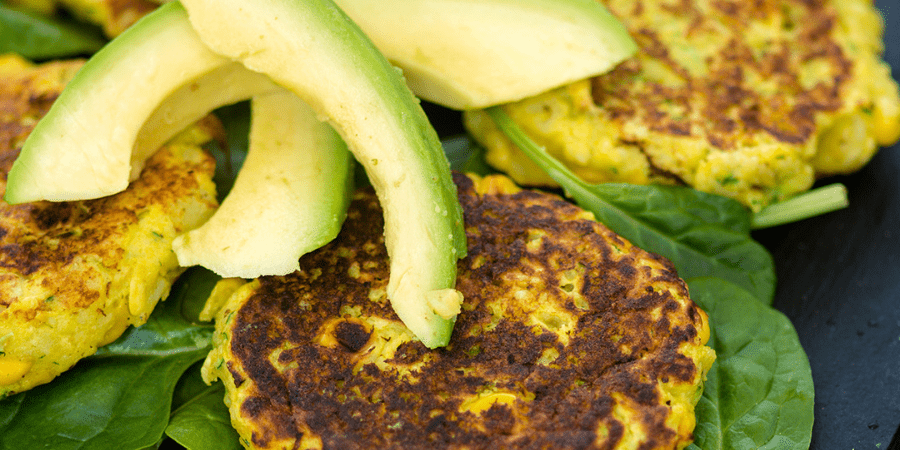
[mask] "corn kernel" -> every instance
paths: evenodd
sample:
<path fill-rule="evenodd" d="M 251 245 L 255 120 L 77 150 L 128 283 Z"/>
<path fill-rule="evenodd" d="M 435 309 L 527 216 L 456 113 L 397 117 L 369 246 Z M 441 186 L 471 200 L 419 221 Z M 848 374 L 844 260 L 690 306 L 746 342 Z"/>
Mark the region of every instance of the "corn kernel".
<path fill-rule="evenodd" d="M 0 357 L 0 386 L 10 385 L 21 379 L 30 369 L 32 365 L 31 362 L 23 361 L 9 357 Z"/>

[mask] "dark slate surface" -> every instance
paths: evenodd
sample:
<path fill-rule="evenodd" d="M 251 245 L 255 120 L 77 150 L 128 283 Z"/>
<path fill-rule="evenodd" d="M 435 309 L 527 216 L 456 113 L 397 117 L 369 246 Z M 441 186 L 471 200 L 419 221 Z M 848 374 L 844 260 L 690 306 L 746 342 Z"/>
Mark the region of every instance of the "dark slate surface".
<path fill-rule="evenodd" d="M 881 150 L 871 163 L 858 174 L 833 180 L 845 183 L 849 190 L 850 208 L 795 224 L 758 232 L 753 235 L 771 250 L 776 260 L 779 282 L 774 305 L 792 320 L 810 360 L 816 392 L 812 450 L 900 449 L 900 442 L 891 442 L 900 424 L 900 144 Z M 894 79 L 900 79 L 900 0 L 875 0 L 885 19 L 885 58 L 892 66 Z"/>

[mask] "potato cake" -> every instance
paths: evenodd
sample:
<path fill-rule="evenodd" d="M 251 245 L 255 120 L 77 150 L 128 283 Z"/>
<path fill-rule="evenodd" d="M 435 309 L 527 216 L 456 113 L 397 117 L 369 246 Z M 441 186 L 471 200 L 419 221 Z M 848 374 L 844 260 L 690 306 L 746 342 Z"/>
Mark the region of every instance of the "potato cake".
<path fill-rule="evenodd" d="M 603 0 L 610 10 L 624 22 L 640 48 L 636 56 L 604 75 L 505 106 L 506 112 L 528 135 L 590 183 L 611 182 L 685 184 L 700 190 L 731 197 L 756 210 L 810 188 L 818 177 L 853 172 L 869 161 L 879 147 L 895 143 L 900 135 L 900 92 L 882 58 L 882 19 L 870 0 Z M 486 149 L 488 162 L 524 185 L 553 185 L 553 181 L 495 128 L 483 111 L 466 113 L 465 126 Z"/>
<path fill-rule="evenodd" d="M 212 176 L 215 162 L 199 145 L 222 132 L 220 124 L 207 118 L 163 148 L 149 160 L 139 179 L 121 194 L 96 200 L 60 203 L 42 202 L 13 205 L 0 201 L 0 398 L 46 383 L 106 343 L 113 341 L 130 325 L 143 324 L 158 301 L 166 296 L 172 282 L 181 271 L 170 245 L 175 236 L 202 224 L 217 206 Z M 5 193 L 6 175 L 26 137 L 83 62 L 63 61 L 33 66 L 18 57 L 8 55 L 0 59 L 0 194 Z"/>
<path fill-rule="evenodd" d="M 300 270 L 284 277 L 264 277 L 235 287 L 236 280 L 221 282 L 210 301 L 217 304 L 229 288 L 233 293 L 217 311 L 214 347 L 203 367 L 205 380 L 223 379 L 233 422 L 247 448 L 404 448 L 617 448 L 668 449 L 688 446 L 695 423 L 694 410 L 706 373 L 716 356 L 705 344 L 709 336 L 707 316 L 689 299 L 687 289 L 669 261 L 635 247 L 593 219 L 591 214 L 553 195 L 519 189 L 506 177 L 494 176 L 481 179 L 454 174 L 467 228 L 468 256 L 459 262 L 457 289 L 465 295 L 449 346 L 431 351 L 418 342 L 394 314 L 384 292 L 389 275 L 380 207 L 371 189 L 357 192 L 339 238 L 300 260 Z"/>

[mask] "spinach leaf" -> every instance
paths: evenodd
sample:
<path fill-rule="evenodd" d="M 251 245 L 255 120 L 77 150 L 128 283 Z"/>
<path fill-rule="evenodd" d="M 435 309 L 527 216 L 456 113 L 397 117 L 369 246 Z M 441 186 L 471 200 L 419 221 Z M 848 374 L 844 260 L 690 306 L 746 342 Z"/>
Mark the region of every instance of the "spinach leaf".
<path fill-rule="evenodd" d="M 475 146 L 469 137 L 465 135 L 459 135 L 442 139 L 442 146 L 450 164 L 452 170 L 467 173 L 471 173 L 481 176 L 497 172 L 486 163 L 484 148 Z"/>
<path fill-rule="evenodd" d="M 216 278 L 201 270 L 191 270 L 176 283 L 169 298 L 158 306 L 148 322 L 141 327 L 131 328 L 117 341 L 99 350 L 53 381 L 0 402 L 0 448 L 107 449 L 137 449 L 154 446 L 160 441 L 169 420 L 174 387 L 184 371 L 208 354 L 213 327 L 207 324 L 196 324 L 189 312 L 199 310 L 197 304 L 205 300 Z"/>
<path fill-rule="evenodd" d="M 185 375 L 178 385 L 173 398 L 173 410 L 170 422 L 165 432 L 167 436 L 185 448 L 191 450 L 239 450 L 243 448 L 240 444 L 238 434 L 231 425 L 229 412 L 223 401 L 225 394 L 224 384 L 218 382 L 208 387 L 202 380 L 200 372 L 200 365 L 194 365 Z"/>
<path fill-rule="evenodd" d="M 697 278 L 688 281 L 691 297 L 709 315 L 712 331 L 708 345 L 715 349 L 717 358 L 708 375 L 702 396 L 696 408 L 697 424 L 694 432 L 695 442 L 688 448 L 694 450 L 809 449 L 814 413 L 814 388 L 808 359 L 788 318 L 776 310 L 754 301 L 751 294 L 729 282 L 714 278 Z"/>
<path fill-rule="evenodd" d="M 191 351 L 181 351 L 165 356 L 122 356 L 107 358 L 101 365 L 84 361 L 48 385 L 44 385 L 21 394 L 23 398 L 6 401 L 21 401 L 20 407 L 10 422 L 0 430 L 0 448 L 106 449 L 137 449 L 153 445 L 159 440 L 168 417 L 174 378 L 205 353 L 195 349 Z"/>
<path fill-rule="evenodd" d="M 250 101 L 243 101 L 232 105 L 224 106 L 215 110 L 214 115 L 220 119 L 226 131 L 226 141 L 224 147 L 215 141 L 211 142 L 208 148 L 216 160 L 216 170 L 213 179 L 217 189 L 217 197 L 220 202 L 225 198 L 232 187 L 238 173 L 244 162 L 249 147 L 250 111 Z"/>
<path fill-rule="evenodd" d="M 0 4 L 0 53 L 16 53 L 30 60 L 43 60 L 75 56 L 86 56 L 99 50 L 106 42 L 99 29 L 72 21 L 54 17 L 49 17 L 33 12 L 16 9 Z"/>
<path fill-rule="evenodd" d="M 588 185 L 536 144 L 497 106 L 487 110 L 499 128 L 525 153 L 540 166 L 582 207 L 592 212 L 598 220 L 639 247 L 660 254 L 673 262 L 682 278 L 713 276 L 728 280 L 753 293 L 754 297 L 770 305 L 774 297 L 775 281 L 774 262 L 770 253 L 750 236 L 751 218 L 750 212 L 733 200 L 687 188 L 617 184 Z"/>
<path fill-rule="evenodd" d="M 13 396 L 13 397 L 0 401 L 0 430 L 4 429 L 10 424 L 17 414 L 24 400 L 25 396 Z"/>

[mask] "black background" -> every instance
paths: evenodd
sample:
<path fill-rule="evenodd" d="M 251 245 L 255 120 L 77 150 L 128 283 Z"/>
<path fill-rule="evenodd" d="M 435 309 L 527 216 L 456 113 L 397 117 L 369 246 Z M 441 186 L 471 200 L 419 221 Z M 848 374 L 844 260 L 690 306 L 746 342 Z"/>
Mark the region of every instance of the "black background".
<path fill-rule="evenodd" d="M 778 278 L 775 306 L 793 321 L 810 361 L 815 388 L 815 419 L 811 449 L 820 450 L 900 449 L 900 442 L 890 443 L 900 423 L 900 145 L 883 149 L 860 173 L 826 181 L 842 181 L 849 189 L 850 205 L 847 209 L 797 223 L 754 233 L 754 237 L 770 249 L 775 258 Z M 885 58 L 892 66 L 894 79 L 900 79 L 900 0 L 877 0 L 876 4 L 885 18 Z"/>

